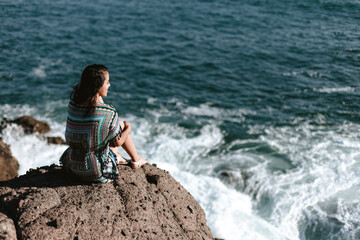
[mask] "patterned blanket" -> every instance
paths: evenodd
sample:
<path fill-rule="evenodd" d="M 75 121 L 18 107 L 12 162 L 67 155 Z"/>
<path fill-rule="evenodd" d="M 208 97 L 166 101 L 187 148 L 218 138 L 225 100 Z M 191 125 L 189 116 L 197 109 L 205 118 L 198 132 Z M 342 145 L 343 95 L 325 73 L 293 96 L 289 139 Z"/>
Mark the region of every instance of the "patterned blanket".
<path fill-rule="evenodd" d="M 121 135 L 122 131 L 118 114 L 115 108 L 104 103 L 98 103 L 93 113 L 88 116 L 84 116 L 88 106 L 77 105 L 71 101 L 68 105 L 67 120 L 65 135 L 66 142 L 70 146 L 63 154 L 60 161 L 63 166 L 67 171 L 71 172 L 80 178 L 87 181 L 104 182 L 110 181 L 116 178 L 118 174 L 118 170 L 114 154 L 109 149 L 109 144 L 116 136 Z"/>

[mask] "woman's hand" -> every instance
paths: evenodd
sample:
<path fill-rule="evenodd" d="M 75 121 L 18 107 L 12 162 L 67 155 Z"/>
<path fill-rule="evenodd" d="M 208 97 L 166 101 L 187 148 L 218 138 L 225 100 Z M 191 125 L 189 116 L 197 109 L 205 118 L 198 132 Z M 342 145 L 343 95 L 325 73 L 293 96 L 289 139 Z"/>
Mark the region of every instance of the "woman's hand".
<path fill-rule="evenodd" d="M 122 130 L 121 136 L 120 134 L 112 141 L 111 146 L 112 147 L 117 147 L 122 146 L 124 142 L 125 142 L 129 135 L 131 131 L 131 126 L 129 122 L 123 121 L 123 125 L 121 122 Z"/>
<path fill-rule="evenodd" d="M 124 121 L 124 127 L 123 131 L 129 131 L 130 134 L 131 131 L 131 124 L 128 122 Z"/>

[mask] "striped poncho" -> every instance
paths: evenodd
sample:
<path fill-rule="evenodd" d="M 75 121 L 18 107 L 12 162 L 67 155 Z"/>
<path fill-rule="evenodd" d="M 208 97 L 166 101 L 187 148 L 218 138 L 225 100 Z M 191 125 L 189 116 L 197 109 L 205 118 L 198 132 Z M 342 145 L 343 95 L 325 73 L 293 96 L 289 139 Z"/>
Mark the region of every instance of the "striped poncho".
<path fill-rule="evenodd" d="M 69 147 L 63 154 L 60 161 L 64 168 L 78 177 L 86 181 L 105 182 L 111 181 L 117 177 L 118 173 L 115 156 L 109 149 L 109 144 L 116 136 L 121 135 L 122 131 L 118 114 L 115 108 L 104 103 L 97 103 L 95 110 L 90 116 L 84 116 L 88 107 L 75 104 L 71 100 L 68 107 L 65 137 L 67 143 Z"/>

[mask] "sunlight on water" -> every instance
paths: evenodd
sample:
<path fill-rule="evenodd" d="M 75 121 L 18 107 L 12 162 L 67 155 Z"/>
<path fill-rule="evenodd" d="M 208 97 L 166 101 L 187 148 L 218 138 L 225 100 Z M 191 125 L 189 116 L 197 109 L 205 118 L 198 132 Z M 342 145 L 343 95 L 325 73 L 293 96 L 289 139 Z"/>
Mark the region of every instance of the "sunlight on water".
<path fill-rule="evenodd" d="M 307 240 L 360 240 L 359 212 L 360 160 L 359 150 L 360 104 L 359 41 L 360 37 L 359 16 L 360 5 L 358 0 L 284 1 L 221 0 L 215 1 L 113 1 L 5 1 L 0 3 L 1 36 L 0 51 L 0 114 L 2 118 L 14 119 L 23 115 L 29 115 L 49 123 L 53 130 L 45 135 L 64 137 L 67 105 L 71 87 L 78 82 L 84 67 L 95 62 L 109 67 L 111 86 L 106 102 L 116 107 L 122 119 L 131 122 L 134 139 L 140 154 L 167 170 L 191 192 L 205 210 L 209 225 L 216 237 L 232 240 L 276 239 Z M 25 135 L 18 126 L 10 125 L 1 134 L 2 139 L 9 144 L 14 155 L 20 162 L 20 175 L 32 168 L 57 162 L 66 146 L 47 144 L 43 135 Z"/>

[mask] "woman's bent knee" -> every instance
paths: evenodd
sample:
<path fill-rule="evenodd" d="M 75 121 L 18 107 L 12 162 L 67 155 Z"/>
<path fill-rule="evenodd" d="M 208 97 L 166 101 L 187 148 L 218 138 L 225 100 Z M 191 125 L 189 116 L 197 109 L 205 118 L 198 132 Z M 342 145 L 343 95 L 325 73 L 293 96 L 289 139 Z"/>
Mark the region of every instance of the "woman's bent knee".
<path fill-rule="evenodd" d="M 120 120 L 120 124 L 122 131 L 124 128 L 124 122 Z"/>

